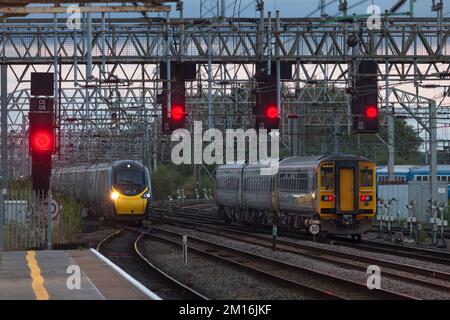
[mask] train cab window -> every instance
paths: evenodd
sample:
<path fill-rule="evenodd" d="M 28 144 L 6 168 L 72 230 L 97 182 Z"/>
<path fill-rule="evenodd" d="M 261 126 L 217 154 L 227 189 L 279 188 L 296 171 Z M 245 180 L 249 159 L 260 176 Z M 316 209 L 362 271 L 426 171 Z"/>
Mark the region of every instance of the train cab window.
<path fill-rule="evenodd" d="M 332 167 L 322 167 L 321 169 L 320 176 L 321 180 L 320 181 L 321 185 L 321 189 L 327 190 L 334 189 L 335 179 L 334 172 L 334 168 Z"/>
<path fill-rule="evenodd" d="M 360 171 L 360 174 L 361 186 L 365 187 L 369 187 L 373 186 L 373 170 L 368 169 L 364 169 Z"/>
<path fill-rule="evenodd" d="M 124 171 L 119 171 L 115 174 L 114 181 L 114 187 L 120 192 L 126 195 L 135 195 L 143 191 L 145 187 L 146 182 L 145 180 L 145 176 L 143 171 L 128 170 L 122 170 Z"/>

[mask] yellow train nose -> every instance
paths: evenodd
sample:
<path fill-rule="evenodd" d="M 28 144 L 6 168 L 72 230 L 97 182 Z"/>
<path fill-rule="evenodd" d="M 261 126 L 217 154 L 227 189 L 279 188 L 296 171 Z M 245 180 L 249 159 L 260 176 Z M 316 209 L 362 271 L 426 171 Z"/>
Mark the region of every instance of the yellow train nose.
<path fill-rule="evenodd" d="M 144 214 L 147 203 L 146 199 L 131 197 L 121 197 L 116 200 L 115 201 L 115 206 L 116 212 L 118 215 L 123 214 L 123 215 L 128 214 Z"/>

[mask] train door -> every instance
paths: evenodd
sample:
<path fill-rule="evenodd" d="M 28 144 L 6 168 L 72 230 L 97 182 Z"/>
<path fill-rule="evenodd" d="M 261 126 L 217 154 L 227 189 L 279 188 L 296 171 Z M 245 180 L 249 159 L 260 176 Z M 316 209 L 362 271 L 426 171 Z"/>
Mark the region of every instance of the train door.
<path fill-rule="evenodd" d="M 339 210 L 343 212 L 349 212 L 355 210 L 355 168 L 341 167 L 339 170 L 339 206 L 340 206 Z"/>

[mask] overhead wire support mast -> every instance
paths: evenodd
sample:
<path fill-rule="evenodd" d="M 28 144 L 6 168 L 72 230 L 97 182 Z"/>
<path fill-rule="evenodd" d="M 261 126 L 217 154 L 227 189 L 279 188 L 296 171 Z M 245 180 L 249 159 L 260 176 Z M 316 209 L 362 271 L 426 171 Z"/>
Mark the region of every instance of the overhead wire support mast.
<path fill-rule="evenodd" d="M 0 205 L 0 266 L 2 263 L 2 256 L 4 248 L 3 234 L 4 228 L 5 205 L 5 201 L 7 190 L 7 180 L 8 168 L 7 159 L 8 155 L 7 130 L 7 117 L 8 113 L 7 88 L 7 68 L 8 66 L 3 60 L 0 66 L 0 74 L 1 86 L 0 90 L 1 100 L 1 109 L 0 113 L 1 131 L 1 182 Z"/>
<path fill-rule="evenodd" d="M 440 43 L 442 39 L 443 27 L 443 14 L 444 6 L 442 0 L 439 0 L 438 4 L 435 0 L 432 1 L 432 6 L 431 10 L 434 12 L 437 12 L 438 30 L 438 42 Z M 438 50 L 437 55 L 442 55 L 443 46 L 438 46 Z"/>
<path fill-rule="evenodd" d="M 151 26 L 143 19 L 105 19 L 112 26 L 112 31 L 92 38 L 93 54 L 93 66 L 103 64 L 119 70 L 124 65 L 122 71 L 132 84 L 137 82 L 133 64 L 151 65 L 166 61 L 165 51 L 160 44 L 169 46 L 172 63 L 181 56 L 184 61 L 196 63 L 198 73 L 206 74 L 208 57 L 206 45 L 208 34 L 212 37 L 213 66 L 222 65 L 227 72 L 226 77 L 213 71 L 212 80 L 212 93 L 215 100 L 226 85 L 215 85 L 234 78 L 239 89 L 233 91 L 234 101 L 223 99 L 224 108 L 216 108 L 213 121 L 216 128 L 220 128 L 224 109 L 232 104 L 240 107 L 247 103 L 243 99 L 249 90 L 245 85 L 248 80 L 244 71 L 251 75 L 250 66 L 267 58 L 278 60 L 283 64 L 296 63 L 295 67 L 301 74 L 300 82 L 323 78 L 325 73 L 322 67 L 327 61 L 329 82 L 339 84 L 348 80 L 347 64 L 349 60 L 347 38 L 357 32 L 362 42 L 357 58 L 364 60 L 376 59 L 382 67 L 386 63 L 388 68 L 381 68 L 382 78 L 385 69 L 389 71 L 389 87 L 401 82 L 406 82 L 414 80 L 424 83 L 439 78 L 435 68 L 424 68 L 427 64 L 446 69 L 449 64 L 448 56 L 438 55 L 434 47 L 443 46 L 443 39 L 436 36 L 438 21 L 428 18 L 389 18 L 396 24 L 385 28 L 383 41 L 376 41 L 372 51 L 367 50 L 364 42 L 368 37 L 367 30 L 349 24 L 320 27 L 317 23 L 322 19 L 280 18 L 281 29 L 272 34 L 272 41 L 267 41 L 267 17 L 263 21 L 264 26 L 260 29 L 261 19 L 234 19 L 235 23 L 208 26 L 205 19 L 192 24 L 192 19 L 170 18 L 170 37 L 177 37 L 183 29 L 186 33 L 186 41 L 163 41 L 166 20 L 153 18 Z M 68 84 L 79 74 L 81 65 L 86 63 L 86 47 L 76 43 L 80 39 L 77 31 L 70 32 L 71 37 L 67 37 L 67 30 L 57 27 L 58 40 L 56 52 L 60 55 L 62 90 L 60 107 L 63 118 L 62 132 L 74 131 L 74 137 L 86 138 L 77 132 L 84 128 L 83 119 L 94 131 L 109 130 L 102 108 L 96 100 L 102 101 L 103 92 L 98 91 L 91 99 L 90 110 L 92 117 L 82 119 L 83 111 L 79 107 L 85 99 L 83 88 L 69 88 Z M 39 19 L 36 23 L 31 17 L 26 32 L 23 27 L 24 19 L 8 20 L 8 33 L 11 37 L 1 38 L 3 47 L 7 47 L 3 57 L 8 64 L 23 64 L 30 70 L 36 64 L 51 66 L 54 61 L 53 53 L 54 39 L 52 20 Z M 307 90 L 299 85 L 294 93 L 294 78 L 283 81 L 282 109 L 285 123 L 289 110 L 301 106 L 306 112 L 304 117 L 306 125 L 340 125 L 331 123 L 334 114 L 325 113 L 321 110 L 309 110 Z M 17 84 L 10 91 L 9 108 L 18 108 L 19 117 L 10 119 L 9 128 L 20 131 L 22 117 L 27 115 L 26 102 L 26 77 L 14 74 Z M 197 81 L 199 98 L 193 95 L 188 98 L 189 103 L 197 113 L 206 112 L 205 98 L 207 81 L 204 77 Z M 120 108 L 131 117 L 138 115 L 139 110 L 133 108 L 137 103 L 135 97 L 136 88 L 129 87 L 123 95 Z M 319 101 L 323 95 L 323 89 L 312 103 L 323 103 L 324 107 L 338 103 L 340 98 L 330 90 L 328 102 Z M 156 95 L 154 87 L 149 86 L 145 88 L 147 108 L 151 108 Z M 100 50 L 104 37 L 106 45 L 122 38 L 123 48 Z M 25 36 L 33 43 L 40 43 L 39 55 L 20 42 Z M 249 123 L 245 115 L 240 117 L 230 113 L 230 123 Z M 93 16 L 92 24 L 93 30 L 100 30 L 102 20 Z M 388 107 L 394 106 L 399 111 L 396 98 L 391 95 Z M 417 28 L 414 22 L 424 22 L 430 29 Z M 132 129 L 132 122 L 120 124 L 124 130 Z M 364 24 L 365 20 L 355 18 L 355 25 Z M 267 67 L 272 68 L 274 77 L 276 71 L 274 62 Z M 246 39 L 261 45 L 249 46 Z M 63 46 L 78 48 L 71 51 L 64 50 Z M 444 18 L 444 28 L 448 27 L 449 20 Z M 144 23 L 149 32 L 141 32 Z M 259 41 L 255 41 L 259 31 L 262 35 Z M 276 45 L 279 49 L 279 55 L 274 54 Z M 214 23 L 220 23 L 221 19 L 213 19 Z M 232 63 L 236 66 L 234 70 L 228 66 Z M 188 94 L 195 91 L 188 87 Z M 58 19 L 58 24 L 63 24 L 62 19 Z M 18 50 L 9 50 L 14 45 Z M 342 74 L 337 80 L 336 74 Z M 158 133 L 155 129 L 152 136 Z"/>

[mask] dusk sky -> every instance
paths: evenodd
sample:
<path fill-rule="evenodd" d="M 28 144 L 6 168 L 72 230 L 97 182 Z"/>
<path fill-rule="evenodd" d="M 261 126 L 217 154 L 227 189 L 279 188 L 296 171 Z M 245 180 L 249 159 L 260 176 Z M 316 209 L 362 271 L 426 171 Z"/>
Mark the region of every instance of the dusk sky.
<path fill-rule="evenodd" d="M 315 11 L 314 16 L 320 16 L 320 10 L 316 10 L 320 1 L 318 0 L 265 0 L 265 6 L 266 10 L 274 11 L 279 9 L 282 17 L 304 17 Z M 349 11 L 349 14 L 365 14 L 369 5 L 374 4 L 379 6 L 383 12 L 391 8 L 398 0 L 368 0 L 364 1 L 358 0 L 348 0 L 348 7 L 356 6 Z M 252 17 L 256 15 L 255 10 L 254 0 L 226 0 L 227 8 L 227 15 L 232 16 L 235 2 L 237 7 L 241 1 L 241 8 L 248 8 L 241 12 L 241 16 Z M 417 0 L 415 4 L 415 16 L 436 16 L 436 13 L 431 11 L 432 0 Z M 185 8 L 185 16 L 190 16 L 194 17 L 199 15 L 200 0 L 184 0 Z M 324 0 L 328 5 L 325 12 L 330 15 L 334 15 L 338 13 L 339 0 Z M 448 17 L 450 13 L 450 3 L 446 0 L 444 3 L 444 12 Z M 409 10 L 409 1 L 398 11 L 405 12 Z M 207 0 L 207 3 L 213 3 L 217 0 Z"/>
<path fill-rule="evenodd" d="M 273 11 L 280 10 L 280 17 L 316 17 L 320 16 L 320 11 L 318 8 L 320 0 L 265 0 L 265 11 Z M 233 16 L 238 17 L 240 12 L 240 17 L 255 17 L 259 16 L 255 9 L 256 0 L 225 0 L 227 9 L 225 14 L 229 17 Z M 391 8 L 398 0 L 348 0 L 348 14 L 367 14 L 368 7 L 373 4 L 379 6 L 382 12 Z M 204 2 L 206 7 L 211 7 L 211 4 L 220 3 L 222 0 L 184 0 L 184 17 L 200 17 L 200 3 Z M 432 0 L 416 0 L 414 7 L 414 16 L 419 17 L 436 17 L 436 12 L 431 11 Z M 326 13 L 331 16 L 338 15 L 338 10 L 339 0 L 325 0 L 326 6 Z M 450 4 L 449 0 L 444 0 L 444 16 L 450 17 Z M 113 13 L 108 15 L 113 17 L 122 16 L 140 16 L 140 14 Z M 400 13 L 406 13 L 409 9 L 410 0 L 397 12 Z M 172 16 L 177 17 L 179 13 L 175 11 L 175 4 L 167 4 L 173 6 Z M 29 15 L 28 17 L 35 17 L 38 15 Z M 158 15 L 152 12 L 151 16 Z M 61 13 L 60 17 L 66 16 Z M 113 3 L 110 5 L 117 5 L 117 3 Z"/>

